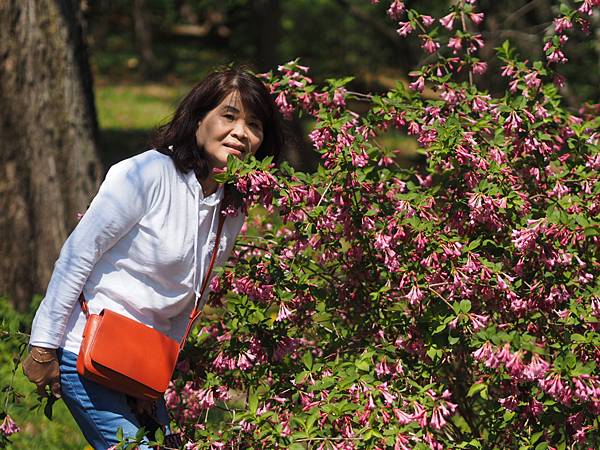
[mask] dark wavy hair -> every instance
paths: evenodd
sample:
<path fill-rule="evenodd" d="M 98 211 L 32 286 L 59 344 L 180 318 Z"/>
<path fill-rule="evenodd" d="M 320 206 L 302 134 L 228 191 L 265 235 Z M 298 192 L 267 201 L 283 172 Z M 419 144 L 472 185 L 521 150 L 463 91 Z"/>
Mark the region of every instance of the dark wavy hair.
<path fill-rule="evenodd" d="M 171 120 L 158 128 L 151 142 L 151 146 L 160 152 L 171 157 L 177 169 L 184 174 L 194 170 L 198 178 L 203 179 L 210 173 L 204 149 L 198 146 L 196 140 L 197 123 L 204 118 L 207 113 L 218 106 L 220 102 L 232 92 L 238 92 L 245 109 L 253 114 L 263 123 L 263 140 L 255 155 L 259 160 L 271 155 L 277 161 L 283 142 L 283 135 L 278 111 L 273 99 L 264 83 L 244 67 L 229 67 L 215 70 L 194 86 L 178 106 Z"/>

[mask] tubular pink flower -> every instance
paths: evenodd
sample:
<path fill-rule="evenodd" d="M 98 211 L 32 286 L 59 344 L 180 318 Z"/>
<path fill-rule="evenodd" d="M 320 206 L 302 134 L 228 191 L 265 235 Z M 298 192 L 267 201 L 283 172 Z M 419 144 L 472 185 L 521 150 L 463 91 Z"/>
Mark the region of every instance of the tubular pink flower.
<path fill-rule="evenodd" d="M 536 353 L 533 353 L 531 359 L 530 363 L 525 367 L 523 374 L 528 380 L 533 381 L 541 378 L 547 373 L 549 368 L 549 364 L 544 360 Z"/>
<path fill-rule="evenodd" d="M 454 21 L 456 15 L 454 12 L 447 15 L 440 19 L 439 20 L 439 21 L 443 27 L 444 26 L 446 29 L 451 30 L 453 29 Z"/>
<path fill-rule="evenodd" d="M 404 1 L 400 0 L 392 0 L 392 1 L 388 10 L 387 11 L 388 16 L 393 20 L 399 20 L 403 13 L 405 9 Z"/>
<path fill-rule="evenodd" d="M 448 46 L 449 48 L 453 49 L 453 53 L 457 53 L 462 47 L 462 39 L 459 37 L 452 37 L 449 39 Z"/>
<path fill-rule="evenodd" d="M 392 406 L 396 400 L 397 396 L 390 393 L 387 388 L 387 382 L 382 384 L 377 387 L 377 388 L 381 393 L 384 399 L 385 404 L 388 406 Z"/>
<path fill-rule="evenodd" d="M 538 77 L 538 73 L 536 72 L 531 72 L 523 77 L 527 86 L 531 89 L 536 89 L 541 85 L 541 81 Z"/>
<path fill-rule="evenodd" d="M 432 415 L 430 421 L 430 426 L 435 429 L 440 429 L 444 427 L 444 426 L 447 422 L 444 418 L 439 409 L 437 407 L 433 409 Z"/>
<path fill-rule="evenodd" d="M 426 411 L 423 406 L 416 402 L 413 405 L 414 414 L 413 412 L 412 417 L 412 421 L 417 421 L 421 427 L 423 427 L 427 426 L 427 421 L 428 423 Z"/>
<path fill-rule="evenodd" d="M 420 17 L 425 27 L 428 27 L 432 25 L 435 21 L 436 20 L 432 17 L 428 15 L 421 15 L 421 17 Z"/>
<path fill-rule="evenodd" d="M 479 61 L 474 63 L 472 67 L 473 73 L 477 75 L 481 75 L 487 72 L 487 63 L 485 62 Z"/>
<path fill-rule="evenodd" d="M 472 353 L 473 357 L 477 360 L 480 361 L 484 361 L 490 358 L 493 354 L 493 349 L 491 343 L 487 340 L 482 347 L 476 351 Z"/>
<path fill-rule="evenodd" d="M 424 90 L 425 81 L 423 76 L 419 76 L 415 82 L 409 84 L 410 89 L 412 89 L 416 91 L 421 92 Z M 416 122 L 412 122 L 410 123 L 414 123 Z"/>
<path fill-rule="evenodd" d="M 422 292 L 417 284 L 415 284 L 406 296 L 406 297 L 409 301 L 411 305 L 415 305 L 420 303 L 420 302 L 424 296 Z"/>
<path fill-rule="evenodd" d="M 3 422 L 0 426 L 0 432 L 6 436 L 10 436 L 16 433 L 20 432 L 20 429 L 11 417 L 7 414 L 4 418 Z"/>
<path fill-rule="evenodd" d="M 474 332 L 480 331 L 486 327 L 489 320 L 489 316 L 480 315 L 472 313 L 468 315 L 473 327 Z"/>
<path fill-rule="evenodd" d="M 280 305 L 279 311 L 275 321 L 282 321 L 288 318 L 292 315 L 293 311 L 290 309 L 282 302 Z"/>
<path fill-rule="evenodd" d="M 388 365 L 385 357 L 376 365 L 375 370 L 376 375 L 381 378 L 383 376 L 392 374 L 392 371 Z"/>
<path fill-rule="evenodd" d="M 427 53 L 432 54 L 436 52 L 440 47 L 440 44 L 436 41 L 435 41 L 428 36 L 424 40 L 421 46 Z"/>
<path fill-rule="evenodd" d="M 396 30 L 398 34 L 402 37 L 406 37 L 407 36 L 414 31 L 414 29 L 411 24 L 410 22 L 400 22 L 397 24 L 401 27 Z"/>
<path fill-rule="evenodd" d="M 400 425 L 405 425 L 413 421 L 413 416 L 408 414 L 404 412 L 398 408 L 393 408 L 393 412 Z"/>
<path fill-rule="evenodd" d="M 285 94 L 282 90 L 278 95 L 275 100 L 275 102 L 283 116 L 287 119 L 291 119 L 293 110 L 293 106 L 289 104 Z"/>
<path fill-rule="evenodd" d="M 554 28 L 556 33 L 559 34 L 563 32 L 565 30 L 571 29 L 572 28 L 572 24 L 569 18 L 570 17 L 563 17 L 554 19 Z"/>
<path fill-rule="evenodd" d="M 481 24 L 484 19 L 484 13 L 482 12 L 480 13 L 470 13 L 469 16 L 470 20 L 475 24 L 477 25 Z"/>

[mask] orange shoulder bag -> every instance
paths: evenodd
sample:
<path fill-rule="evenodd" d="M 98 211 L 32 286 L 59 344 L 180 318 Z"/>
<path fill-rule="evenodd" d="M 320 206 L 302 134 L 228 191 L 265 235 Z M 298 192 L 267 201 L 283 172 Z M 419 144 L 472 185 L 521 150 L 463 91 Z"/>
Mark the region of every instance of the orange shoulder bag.
<path fill-rule="evenodd" d="M 215 243 L 209 267 L 201 288 L 200 294 L 197 298 L 184 335 L 179 343 L 173 339 L 146 325 L 104 308 L 99 314 L 90 314 L 82 293 L 78 299 L 87 319 L 83 335 L 83 339 L 77 361 L 77 370 L 80 375 L 107 387 L 141 399 L 157 399 L 163 395 L 171 378 L 180 352 L 186 342 L 194 322 L 200 314 L 199 305 L 209 281 L 218 250 L 224 220 L 224 216 L 220 214 Z"/>

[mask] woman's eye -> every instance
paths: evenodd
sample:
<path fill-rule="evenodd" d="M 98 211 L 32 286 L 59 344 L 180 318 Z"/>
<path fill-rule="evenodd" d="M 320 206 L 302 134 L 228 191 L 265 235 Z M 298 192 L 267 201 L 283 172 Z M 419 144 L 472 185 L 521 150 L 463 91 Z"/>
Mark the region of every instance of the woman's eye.
<path fill-rule="evenodd" d="M 227 113 L 229 114 L 224 114 L 223 118 L 224 117 L 228 120 L 234 120 L 234 116 L 235 115 Z"/>

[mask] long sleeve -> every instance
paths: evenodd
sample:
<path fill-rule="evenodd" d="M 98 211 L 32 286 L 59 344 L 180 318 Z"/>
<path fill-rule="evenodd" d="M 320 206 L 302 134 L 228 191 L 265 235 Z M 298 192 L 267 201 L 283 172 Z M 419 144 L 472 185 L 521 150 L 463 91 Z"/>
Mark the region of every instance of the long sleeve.
<path fill-rule="evenodd" d="M 52 348 L 58 348 L 64 333 L 67 321 L 92 270 L 103 254 L 136 225 L 151 203 L 160 175 L 159 168 L 151 164 L 143 164 L 136 160 L 128 159 L 114 166 L 110 169 L 99 191 L 81 220 L 63 246 L 53 272 L 45 297 L 40 306 L 33 322 L 30 344 Z"/>

